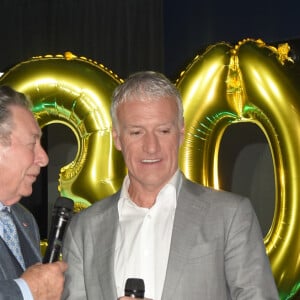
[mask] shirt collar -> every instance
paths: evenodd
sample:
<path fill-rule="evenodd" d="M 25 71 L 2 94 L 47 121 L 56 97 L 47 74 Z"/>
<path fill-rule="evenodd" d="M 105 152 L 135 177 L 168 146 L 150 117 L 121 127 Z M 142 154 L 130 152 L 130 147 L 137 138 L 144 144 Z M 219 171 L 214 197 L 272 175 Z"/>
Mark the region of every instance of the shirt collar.
<path fill-rule="evenodd" d="M 4 210 L 6 207 L 10 213 L 11 210 L 11 207 L 9 206 L 5 206 L 0 200 L 0 211 Z"/>
<path fill-rule="evenodd" d="M 177 199 L 182 182 L 182 175 L 179 169 L 178 169 L 167 184 L 165 185 L 159 193 L 158 196 L 169 186 L 172 186 L 174 189 L 175 187 L 176 195 L 176 199 Z M 128 175 L 126 175 L 123 181 L 120 196 L 121 199 L 130 199 L 130 197 L 128 193 L 129 183 L 130 185 L 130 179 Z"/>

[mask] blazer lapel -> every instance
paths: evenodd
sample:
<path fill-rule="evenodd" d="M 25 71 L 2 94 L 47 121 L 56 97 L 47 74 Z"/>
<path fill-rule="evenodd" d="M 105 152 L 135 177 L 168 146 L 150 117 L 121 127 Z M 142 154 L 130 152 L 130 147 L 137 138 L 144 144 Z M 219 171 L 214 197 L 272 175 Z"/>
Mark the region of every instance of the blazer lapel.
<path fill-rule="evenodd" d="M 172 299 L 174 293 L 182 272 L 186 264 L 191 248 L 194 244 L 199 230 L 199 221 L 195 222 L 194 220 L 199 220 L 201 217 L 201 212 L 204 206 L 205 206 L 203 202 L 199 201 L 199 193 L 198 195 L 192 193 L 194 184 L 183 179 L 182 187 L 179 196 L 175 216 L 168 263 L 162 298 L 163 300 Z M 196 197 L 198 200 L 195 201 Z"/>
<path fill-rule="evenodd" d="M 37 262 L 41 261 L 41 253 L 39 245 L 39 233 L 37 227 L 35 227 L 34 219 L 30 220 L 26 214 L 24 214 L 23 209 L 16 205 L 12 209 L 13 214 L 15 223 L 17 228 L 21 235 L 19 236 L 22 249 L 26 265 L 30 265 Z M 25 244 L 25 247 L 22 247 L 22 244 Z M 19 210 L 22 209 L 22 211 Z M 30 258 L 30 260 L 27 259 Z"/>

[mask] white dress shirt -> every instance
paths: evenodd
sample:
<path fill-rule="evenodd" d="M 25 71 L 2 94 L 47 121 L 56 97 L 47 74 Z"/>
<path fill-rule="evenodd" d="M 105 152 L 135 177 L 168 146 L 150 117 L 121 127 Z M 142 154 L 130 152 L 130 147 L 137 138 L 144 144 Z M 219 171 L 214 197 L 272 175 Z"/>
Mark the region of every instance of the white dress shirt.
<path fill-rule="evenodd" d="M 130 181 L 127 175 L 124 180 L 118 205 L 119 219 L 119 227 L 117 235 L 115 254 L 115 277 L 117 288 L 118 297 L 124 296 L 124 289 L 127 278 L 142 278 L 145 283 L 145 297 L 157 300 L 161 299 L 168 261 L 173 224 L 177 200 L 177 196 L 182 180 L 180 172 L 177 171 L 170 181 L 160 192 L 157 197 L 155 204 L 150 208 L 146 208 L 140 207 L 130 200 L 128 193 L 128 189 Z"/>

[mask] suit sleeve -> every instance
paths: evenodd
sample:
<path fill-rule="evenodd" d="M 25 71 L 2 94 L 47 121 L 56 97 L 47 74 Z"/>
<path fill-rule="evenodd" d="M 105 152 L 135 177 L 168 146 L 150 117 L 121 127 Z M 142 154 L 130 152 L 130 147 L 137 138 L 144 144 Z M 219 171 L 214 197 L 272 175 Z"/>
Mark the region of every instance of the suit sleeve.
<path fill-rule="evenodd" d="M 279 299 L 278 293 L 266 251 L 259 223 L 249 200 L 244 198 L 238 205 L 232 216 L 231 220 L 228 225 L 228 229 L 225 246 L 225 272 L 232 299 L 251 299 L 262 300 L 271 299 L 275 300 Z"/>
<path fill-rule="evenodd" d="M 22 292 L 17 284 L 14 280 L 1 280 L 0 283 L 0 300 L 23 300 Z"/>
<path fill-rule="evenodd" d="M 72 225 L 76 226 L 74 218 L 68 228 L 64 238 L 63 247 L 63 260 L 68 263 L 68 268 L 65 274 L 65 284 L 63 293 L 62 298 L 63 300 L 68 299 L 73 300 L 84 299 L 88 299 L 85 290 L 85 281 L 83 267 L 83 255 L 81 252 L 82 247 L 79 246 L 75 240 L 72 229 Z"/>

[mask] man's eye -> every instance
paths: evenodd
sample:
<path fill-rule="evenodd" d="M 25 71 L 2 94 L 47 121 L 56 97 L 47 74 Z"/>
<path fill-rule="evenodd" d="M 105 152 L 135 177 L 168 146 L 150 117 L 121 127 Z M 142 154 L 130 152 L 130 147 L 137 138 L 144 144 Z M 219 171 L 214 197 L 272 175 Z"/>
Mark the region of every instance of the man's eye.
<path fill-rule="evenodd" d="M 140 133 L 140 131 L 132 131 L 131 130 L 130 135 L 139 135 Z"/>
<path fill-rule="evenodd" d="M 170 133 L 170 129 L 163 129 L 162 128 L 161 133 L 166 134 Z"/>

